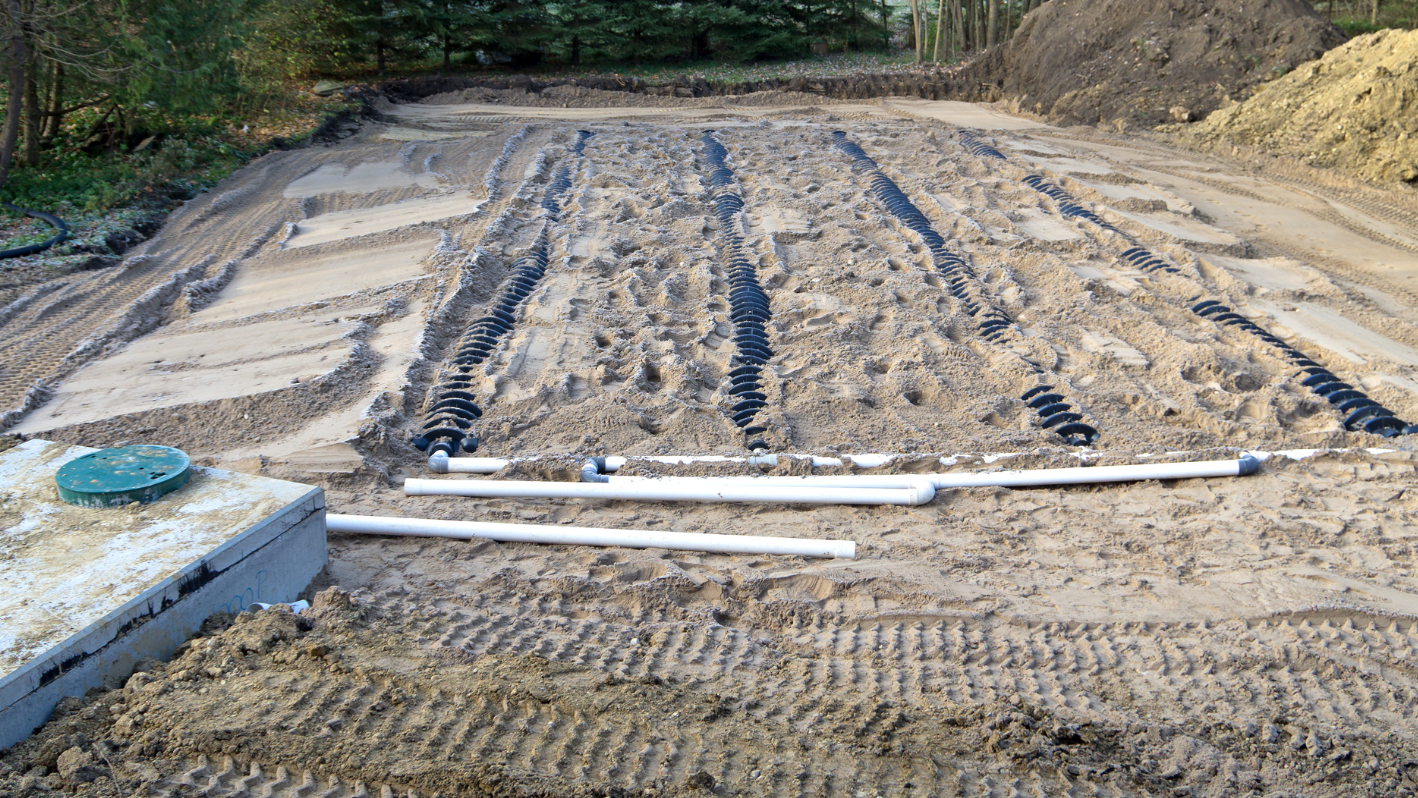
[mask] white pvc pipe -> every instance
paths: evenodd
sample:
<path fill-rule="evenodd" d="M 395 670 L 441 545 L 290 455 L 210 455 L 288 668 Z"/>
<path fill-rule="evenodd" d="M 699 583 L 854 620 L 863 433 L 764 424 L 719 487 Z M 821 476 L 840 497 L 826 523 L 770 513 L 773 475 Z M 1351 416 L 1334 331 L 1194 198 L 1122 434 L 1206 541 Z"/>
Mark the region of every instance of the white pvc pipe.
<path fill-rule="evenodd" d="M 639 456 L 635 457 L 613 456 L 594 458 L 604 462 L 604 473 L 617 472 L 631 460 L 676 465 L 699 463 L 743 463 L 776 466 L 778 455 L 771 454 L 759 456 L 689 455 Z M 531 458 L 452 457 L 440 451 L 429 457 L 428 468 L 435 473 L 449 473 L 492 474 L 520 459 L 536 459 Z M 811 457 L 814 465 L 841 465 L 841 459 Z M 790 455 L 796 458 L 807 460 L 808 456 Z"/>
<path fill-rule="evenodd" d="M 882 505 L 915 506 L 931 501 L 936 491 L 927 479 L 916 479 L 908 484 L 890 488 L 856 487 L 826 489 L 822 486 L 794 485 L 717 484 L 691 478 L 668 477 L 651 481 L 613 484 L 498 480 L 440 480 L 406 479 L 404 485 L 405 494 L 412 496 L 442 495 L 489 498 L 574 498 L 615 500 L 733 502 L 752 502 L 827 505 Z"/>
<path fill-rule="evenodd" d="M 445 453 L 439 452 L 429 457 L 428 464 L 429 469 L 435 473 L 460 473 L 489 474 L 497 472 L 511 463 L 511 459 L 483 457 L 451 457 Z"/>
<path fill-rule="evenodd" d="M 607 529 L 545 525 L 450 521 L 330 514 L 326 516 L 327 531 L 364 534 L 441 537 L 459 539 L 485 539 L 508 542 L 649 548 L 719 553 L 790 555 L 809 557 L 855 559 L 856 542 L 839 540 L 815 540 L 788 538 Z"/>
<path fill-rule="evenodd" d="M 971 487 L 1029 487 L 1053 485 L 1119 482 L 1159 479 L 1179 479 L 1245 476 L 1258 470 L 1259 462 L 1255 457 L 1247 456 L 1236 460 L 1004 471 L 972 474 L 968 473 L 877 475 L 677 477 L 680 481 L 692 481 L 709 486 L 765 485 L 770 486 L 831 488 L 871 488 L 880 489 L 905 488 L 926 480 L 936 489 Z M 611 485 L 650 484 L 666 481 L 662 478 L 641 476 L 606 476 Z"/>

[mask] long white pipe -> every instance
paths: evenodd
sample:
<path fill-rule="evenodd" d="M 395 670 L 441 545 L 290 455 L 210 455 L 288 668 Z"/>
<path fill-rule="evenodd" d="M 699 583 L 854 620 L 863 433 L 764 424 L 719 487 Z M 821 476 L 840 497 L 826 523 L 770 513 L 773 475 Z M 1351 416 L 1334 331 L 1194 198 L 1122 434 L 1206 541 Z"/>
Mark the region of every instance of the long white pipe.
<path fill-rule="evenodd" d="M 1260 467 L 1255 457 L 1247 456 L 1236 460 L 1004 471 L 980 473 L 869 475 L 674 477 L 678 481 L 717 486 L 761 485 L 770 486 L 832 488 L 905 488 L 926 480 L 936 489 L 972 487 L 1029 487 L 1053 485 L 1119 482 L 1159 479 L 1178 479 L 1243 476 L 1253 473 Z M 650 484 L 667 482 L 670 478 L 647 476 L 605 476 L 611 485 Z"/>
<path fill-rule="evenodd" d="M 882 505 L 915 506 L 932 501 L 936 490 L 927 479 L 920 479 L 892 488 L 856 487 L 824 489 L 824 486 L 786 485 L 722 484 L 688 478 L 671 477 L 651 481 L 614 484 L 496 480 L 440 480 L 406 479 L 404 485 L 405 494 L 412 496 L 442 495 L 491 498 L 574 498 L 615 500 L 733 502 L 752 502 L 823 505 Z"/>
<path fill-rule="evenodd" d="M 635 457 L 611 456 L 595 459 L 602 462 L 605 473 L 612 473 L 624 467 L 630 460 L 675 465 L 698 463 L 743 463 L 776 466 L 778 455 L 770 454 L 759 456 L 688 455 L 639 456 Z M 492 474 L 520 459 L 535 459 L 529 458 L 453 457 L 440 452 L 430 456 L 428 463 L 429 469 L 436 473 L 449 473 Z M 800 459 L 812 459 L 815 466 L 826 465 L 842 465 L 841 459 L 791 455 Z"/>
<path fill-rule="evenodd" d="M 856 544 L 852 541 L 625 530 L 545 525 L 450 521 L 330 514 L 326 516 L 327 531 L 364 534 L 441 537 L 459 539 L 486 539 L 507 542 L 515 542 L 644 548 L 721 553 L 792 555 L 809 557 L 855 559 Z"/>

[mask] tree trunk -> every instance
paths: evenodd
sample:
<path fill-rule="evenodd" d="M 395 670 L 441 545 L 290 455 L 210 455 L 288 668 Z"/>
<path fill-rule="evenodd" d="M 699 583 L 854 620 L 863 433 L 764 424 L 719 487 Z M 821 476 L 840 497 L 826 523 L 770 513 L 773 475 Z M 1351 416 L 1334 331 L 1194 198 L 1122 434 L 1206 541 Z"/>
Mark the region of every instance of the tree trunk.
<path fill-rule="evenodd" d="M 910 42 L 916 51 L 916 64 L 920 64 L 920 0 L 910 0 Z"/>
<path fill-rule="evenodd" d="M 41 147 L 48 147 L 51 142 L 60 132 L 63 117 L 64 73 L 62 65 L 56 62 L 53 73 L 49 95 L 50 100 L 45 118 L 45 125 L 41 135 Z"/>
<path fill-rule="evenodd" d="M 580 61 L 580 42 L 579 35 L 573 34 L 571 42 L 571 65 L 579 65 Z"/>
<path fill-rule="evenodd" d="M 377 71 L 379 75 L 384 75 L 386 68 L 385 42 L 381 39 L 376 42 Z"/>
<path fill-rule="evenodd" d="M 18 0 L 8 0 L 7 6 L 11 53 L 9 81 L 9 96 L 3 132 L 0 136 L 0 185 L 4 185 L 8 178 L 14 155 L 19 132 L 25 71 L 24 66 L 29 57 L 21 25 L 22 18 Z"/>
<path fill-rule="evenodd" d="M 30 53 L 31 57 L 25 68 L 23 123 L 24 134 L 23 159 L 26 165 L 35 165 L 39 162 L 41 121 L 37 71 L 41 68 L 37 54 Z"/>
<path fill-rule="evenodd" d="M 1371 18 L 1370 16 L 1371 25 L 1377 25 L 1378 16 L 1379 10 L 1380 0 L 1373 0 L 1371 8 Z"/>
<path fill-rule="evenodd" d="M 964 20 L 961 0 L 952 0 L 952 12 L 954 24 L 954 33 L 957 53 L 962 54 L 966 51 Z"/>
<path fill-rule="evenodd" d="M 942 33 L 942 26 L 944 19 L 944 0 L 938 0 L 938 2 L 933 61 L 938 62 L 940 59 L 940 52 Z"/>
<path fill-rule="evenodd" d="M 42 111 L 40 119 L 40 134 L 42 143 L 48 129 L 49 121 L 49 113 L 52 103 L 55 84 L 55 71 L 58 62 L 54 62 L 46 69 L 40 89 L 40 104 Z"/>
<path fill-rule="evenodd" d="M 998 42 L 998 30 L 999 0 L 989 0 L 988 5 L 988 25 L 986 47 L 992 47 Z"/>
<path fill-rule="evenodd" d="M 911 0 L 912 28 L 911 43 L 914 48 L 915 60 L 918 64 L 922 59 L 922 48 L 919 35 L 920 27 L 919 0 Z"/>
<path fill-rule="evenodd" d="M 449 70 L 451 67 L 451 45 L 450 36 L 446 33 L 443 34 L 443 66 L 445 70 Z"/>
<path fill-rule="evenodd" d="M 972 32 L 973 38 L 972 49 L 976 50 L 980 50 L 985 39 L 984 24 L 984 15 L 981 4 L 985 0 L 970 0 L 972 20 Z"/>
<path fill-rule="evenodd" d="M 888 12 L 886 0 L 880 0 L 880 8 L 881 22 L 883 29 L 883 49 L 889 52 L 890 48 L 890 34 L 888 20 Z"/>

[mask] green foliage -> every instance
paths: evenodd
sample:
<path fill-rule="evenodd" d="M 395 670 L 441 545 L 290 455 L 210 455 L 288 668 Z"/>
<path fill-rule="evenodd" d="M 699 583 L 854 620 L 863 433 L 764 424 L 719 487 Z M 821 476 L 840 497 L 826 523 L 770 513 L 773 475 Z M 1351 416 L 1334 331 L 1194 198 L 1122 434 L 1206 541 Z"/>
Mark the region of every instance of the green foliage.
<path fill-rule="evenodd" d="M 1368 18 L 1340 17 L 1333 20 L 1334 24 L 1341 29 L 1345 35 L 1351 37 L 1386 29 L 1392 26 L 1383 22 L 1371 22 Z"/>
<path fill-rule="evenodd" d="M 267 0 L 254 4 L 244 22 L 244 35 L 241 45 L 233 55 L 246 90 L 264 95 L 280 93 L 287 84 L 314 74 L 340 72 L 361 55 L 355 31 L 360 19 L 349 4 L 332 0 Z"/>
<path fill-rule="evenodd" d="M 533 64 L 632 63 L 709 59 L 731 63 L 803 56 L 814 43 L 827 43 L 832 49 L 877 47 L 882 40 L 879 2 L 866 0 L 436 0 L 247 0 L 250 4 L 239 54 L 243 79 L 253 86 L 317 74 L 349 74 L 383 66 L 387 69 L 474 60 L 475 53 L 494 63 L 520 68 Z"/>
<path fill-rule="evenodd" d="M 218 136 L 197 126 L 190 132 L 191 138 L 169 138 L 161 146 L 142 153 L 89 155 L 72 148 L 54 148 L 37 165 L 15 171 L 1 192 L 6 200 L 21 206 L 50 209 L 62 215 L 67 211 L 97 212 L 135 201 L 146 194 L 191 195 L 213 184 L 243 164 L 249 157 Z"/>

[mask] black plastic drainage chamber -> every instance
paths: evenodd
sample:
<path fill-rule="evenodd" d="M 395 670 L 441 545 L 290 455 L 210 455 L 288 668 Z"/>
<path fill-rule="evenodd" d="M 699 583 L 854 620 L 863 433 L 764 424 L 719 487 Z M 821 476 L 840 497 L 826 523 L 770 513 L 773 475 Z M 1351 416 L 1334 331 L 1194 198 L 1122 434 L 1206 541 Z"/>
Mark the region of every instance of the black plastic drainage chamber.
<path fill-rule="evenodd" d="M 850 140 L 844 131 L 834 131 L 834 145 L 854 160 L 854 168 L 866 174 L 873 194 L 902 224 L 918 235 L 931 253 L 936 269 L 945 277 L 949 292 L 963 304 L 968 314 L 975 318 L 979 335 L 992 343 L 1001 340 L 1013 329 L 1014 322 L 1006 313 L 985 299 L 974 274 L 964 259 L 947 248 L 943 237 L 934 229 L 929 220 L 890 177 L 883 173 L 873 159 L 858 145 Z"/>
<path fill-rule="evenodd" d="M 769 296 L 759 283 L 756 268 L 744 244 L 738 220 L 745 204 L 736 187 L 736 179 L 727 162 L 728 153 L 711 129 L 702 134 L 709 174 L 706 181 L 718 226 L 733 332 L 735 366 L 727 375 L 730 383 L 726 393 L 735 401 L 728 410 L 730 420 L 748 437 L 764 433 L 769 429 L 760 417 L 767 404 L 767 396 L 763 391 L 763 368 L 774 354 L 769 345 L 766 325 L 771 315 Z M 748 449 L 767 448 L 762 440 L 745 443 Z"/>
<path fill-rule="evenodd" d="M 513 329 L 522 303 L 535 289 L 547 271 L 550 250 L 549 223 L 560 219 L 560 200 L 572 183 L 570 162 L 559 167 L 545 189 L 540 206 L 546 213 L 546 221 L 536 240 L 526 254 L 514 261 L 510 276 L 505 280 L 487 313 L 469 324 L 429 393 L 425 410 L 425 419 L 419 433 L 411 442 L 419 449 L 430 453 L 441 452 L 452 455 L 459 450 L 469 453 L 476 451 L 480 442 L 473 426 L 484 415 L 472 391 L 476 373 Z M 593 132 L 581 130 L 569 151 L 573 158 L 580 156 Z"/>

